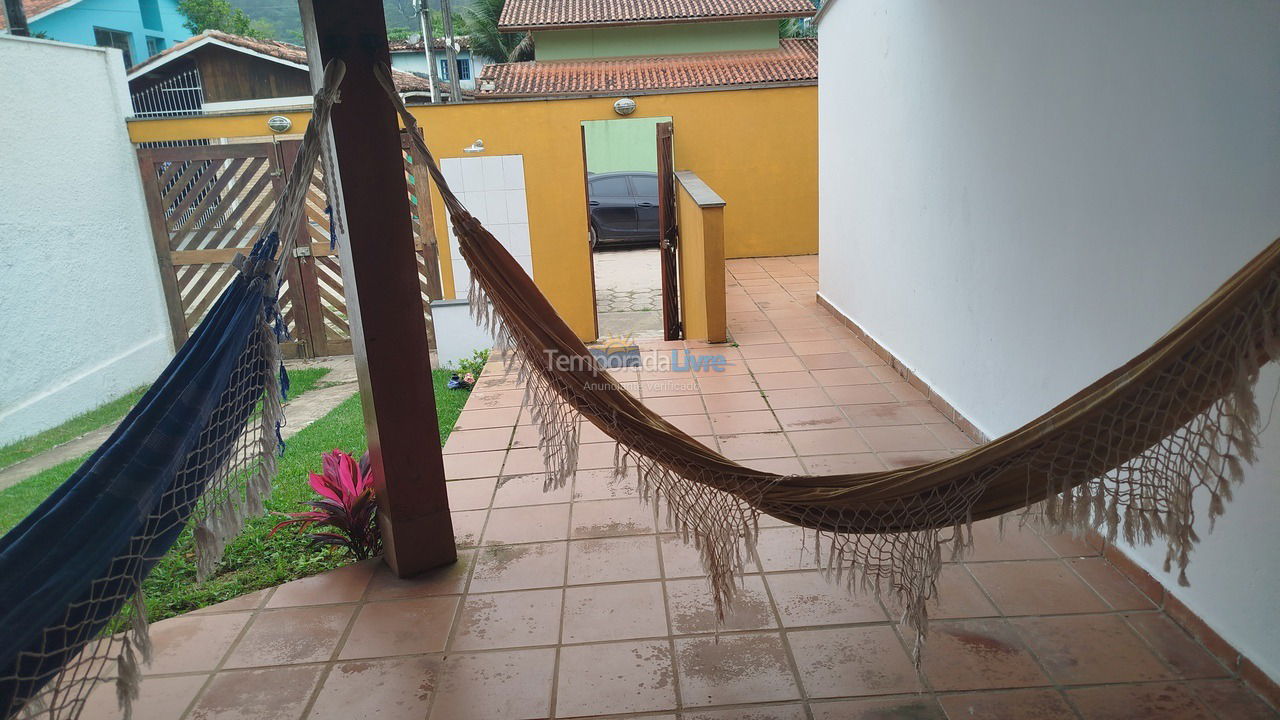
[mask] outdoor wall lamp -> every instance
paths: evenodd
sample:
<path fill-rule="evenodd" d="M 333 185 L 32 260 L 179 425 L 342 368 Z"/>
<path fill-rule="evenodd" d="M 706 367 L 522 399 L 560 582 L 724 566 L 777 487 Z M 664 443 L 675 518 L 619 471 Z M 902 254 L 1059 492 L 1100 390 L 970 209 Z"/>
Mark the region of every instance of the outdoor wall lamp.
<path fill-rule="evenodd" d="M 618 115 L 625 116 L 629 115 L 635 112 L 637 106 L 635 101 L 630 98 L 621 98 L 615 102 L 613 106 L 614 110 Z"/>
<path fill-rule="evenodd" d="M 481 153 L 485 151 L 484 143 L 482 139 L 476 139 L 471 146 L 464 148 L 463 152 L 470 153 Z"/>
<path fill-rule="evenodd" d="M 282 115 L 274 115 L 267 120 L 267 125 L 269 129 L 276 133 L 283 133 L 287 131 L 291 128 L 292 124 L 291 120 L 287 117 Z"/>

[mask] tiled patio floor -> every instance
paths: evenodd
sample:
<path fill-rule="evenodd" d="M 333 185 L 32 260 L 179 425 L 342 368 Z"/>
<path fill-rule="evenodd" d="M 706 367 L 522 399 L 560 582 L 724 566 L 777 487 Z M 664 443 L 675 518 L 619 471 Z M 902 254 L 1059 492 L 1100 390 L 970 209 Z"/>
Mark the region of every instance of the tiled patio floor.
<path fill-rule="evenodd" d="M 768 522 L 740 600 L 719 638 L 697 558 L 635 496 L 632 480 L 611 477 L 612 448 L 594 428 L 586 430 L 580 472 L 565 489 L 543 493 L 535 432 L 519 409 L 520 393 L 510 379 L 491 372 L 474 393 L 445 451 L 461 559 L 457 565 L 411 581 L 397 580 L 376 560 L 265 591 L 153 626 L 157 651 L 136 717 L 220 719 L 362 718 L 464 720 L 602 716 L 694 719 L 1013 718 L 1274 718 L 1271 711 L 1085 542 L 1008 527 L 1002 541 L 992 521 L 979 525 L 977 550 L 965 563 L 947 565 L 921 670 L 914 670 L 893 607 L 827 585 L 794 528 Z M 909 464 L 944 456 L 970 442 L 814 302 L 816 257 L 731 261 L 730 321 L 737 348 L 719 347 L 733 364 L 724 374 L 626 372 L 625 381 L 676 424 L 738 460 L 780 471 L 818 473 Z M 94 717 L 115 717 L 110 688 L 103 688 Z"/>

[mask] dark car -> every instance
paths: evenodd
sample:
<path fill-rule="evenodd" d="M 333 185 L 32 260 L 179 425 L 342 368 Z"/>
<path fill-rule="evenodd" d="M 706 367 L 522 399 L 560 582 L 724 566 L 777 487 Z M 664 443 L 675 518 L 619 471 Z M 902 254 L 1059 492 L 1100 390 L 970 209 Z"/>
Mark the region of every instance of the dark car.
<path fill-rule="evenodd" d="M 659 237 L 657 174 L 652 172 L 627 171 L 595 174 L 588 176 L 589 209 L 591 242 L 593 248 L 626 245 L 657 245 Z"/>

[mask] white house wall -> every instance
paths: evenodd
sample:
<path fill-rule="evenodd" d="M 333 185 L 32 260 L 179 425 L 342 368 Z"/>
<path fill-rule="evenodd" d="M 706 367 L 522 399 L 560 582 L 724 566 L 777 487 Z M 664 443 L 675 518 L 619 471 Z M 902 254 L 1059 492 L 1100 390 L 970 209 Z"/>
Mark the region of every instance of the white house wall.
<path fill-rule="evenodd" d="M 1119 3 L 1108 0 L 833 0 L 820 24 L 820 291 L 988 434 L 997 436 L 1030 420 L 1147 346 L 1280 233 L 1280 3 L 1269 0 L 1135 0 Z M 1280 678 L 1280 624 L 1275 623 L 1275 604 L 1280 595 L 1280 424 L 1278 418 L 1265 434 L 1265 447 L 1224 518 L 1194 552 L 1187 589 L 1161 571 L 1162 550 L 1132 547 L 1127 551 L 1221 635 L 1275 678 Z M 1261 378 L 1260 402 L 1269 406 L 1280 376 L 1273 367 Z"/>
<path fill-rule="evenodd" d="M 125 120 L 129 100 L 121 52 L 0 35 L 0 137 L 5 138 L 0 168 L 0 445 L 43 430 L 152 381 L 173 354 L 135 153 L 126 135 Z"/>

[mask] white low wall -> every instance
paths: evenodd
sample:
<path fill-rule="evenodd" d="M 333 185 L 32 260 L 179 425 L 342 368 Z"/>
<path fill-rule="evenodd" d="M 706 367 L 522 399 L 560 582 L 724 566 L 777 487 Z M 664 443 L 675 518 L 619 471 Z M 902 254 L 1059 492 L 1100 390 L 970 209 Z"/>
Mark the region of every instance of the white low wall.
<path fill-rule="evenodd" d="M 124 127 L 129 101 L 121 52 L 0 35 L 0 135 L 4 140 L 0 172 L 0 445 L 39 432 L 152 381 L 173 354 L 136 158 Z"/>
<path fill-rule="evenodd" d="M 436 336 L 438 361 L 441 366 L 453 365 L 462 360 L 470 359 L 477 350 L 488 350 L 494 346 L 493 336 L 477 325 L 470 315 L 470 308 L 468 300 L 443 300 L 432 302 L 432 315 Z"/>
<path fill-rule="evenodd" d="M 1280 232 L 1280 2 L 1183 0 L 832 0 L 820 23 L 820 291 L 989 435 L 1000 435 L 1028 421 L 1146 347 Z M 1220 634 L 1275 678 L 1280 678 L 1280 624 L 1275 623 L 1275 602 L 1280 596 L 1280 482 L 1280 418 L 1267 431 L 1261 457 L 1213 533 L 1204 527 L 1188 573 L 1193 586 L 1183 589 L 1159 569 L 1164 553 L 1152 547 L 1129 552 Z M 1280 373 L 1270 369 L 1260 383 L 1259 400 L 1269 404 Z"/>

